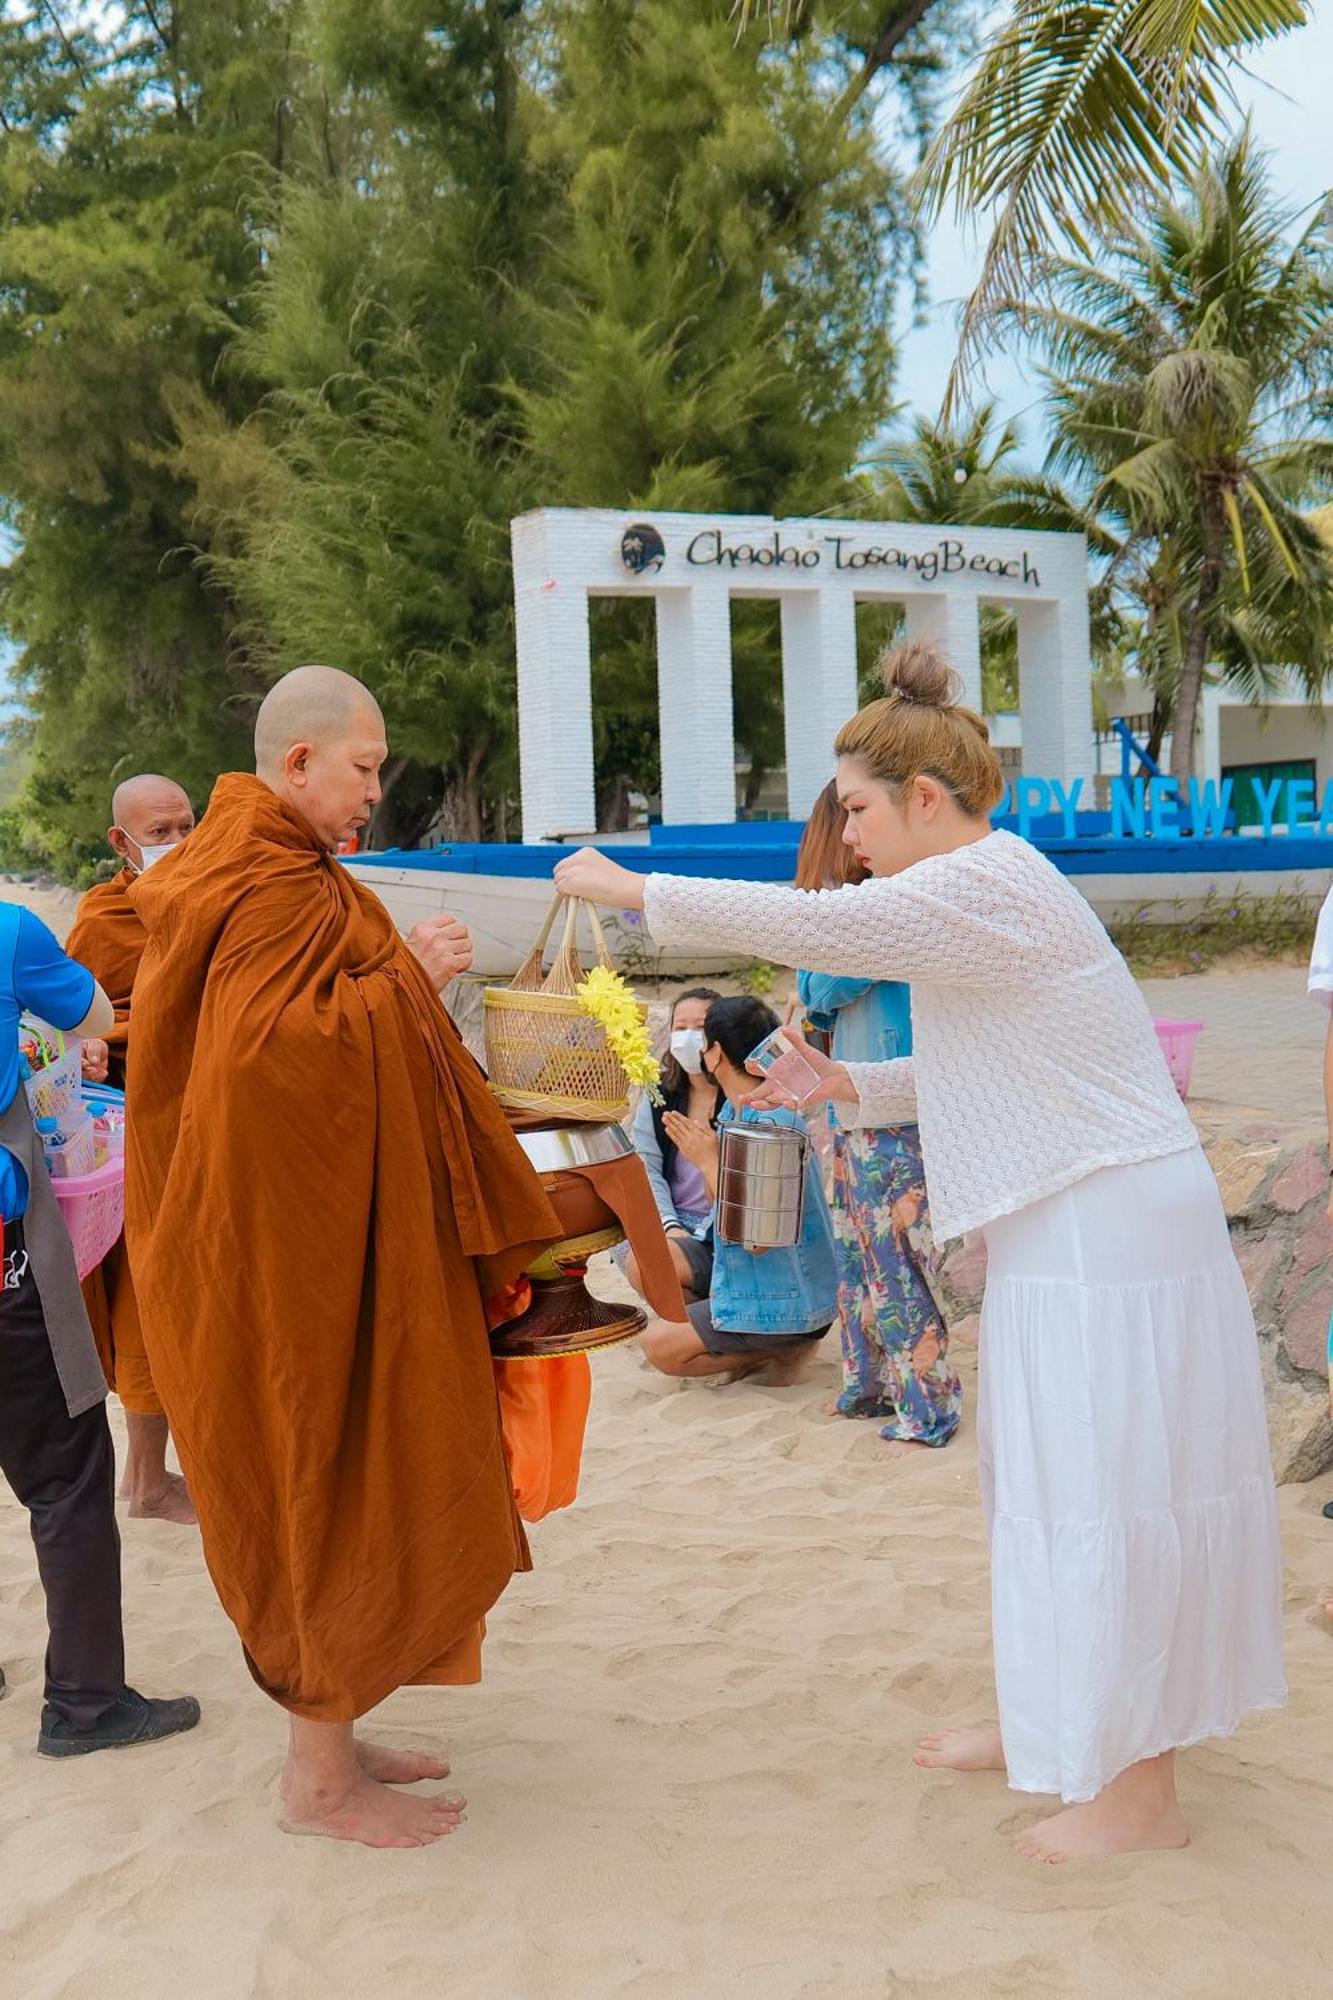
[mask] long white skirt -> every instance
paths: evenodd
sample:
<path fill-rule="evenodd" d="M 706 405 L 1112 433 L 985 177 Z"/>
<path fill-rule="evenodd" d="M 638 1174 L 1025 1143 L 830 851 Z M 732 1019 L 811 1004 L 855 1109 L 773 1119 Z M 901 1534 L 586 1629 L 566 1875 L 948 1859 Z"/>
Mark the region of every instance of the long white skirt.
<path fill-rule="evenodd" d="M 1233 1731 L 1246 1711 L 1282 1706 L 1286 1696 L 1280 1641 L 1280 1549 L 1255 1328 L 1215 1181 L 1200 1148 L 1149 1162 L 1099 1171 L 1076 1186 L 987 1226 L 989 1266 L 980 1337 L 979 1447 L 991 1536 L 993 1637 L 1001 1737 L 1012 1787 L 1086 1802 L 1135 1761 Z"/>

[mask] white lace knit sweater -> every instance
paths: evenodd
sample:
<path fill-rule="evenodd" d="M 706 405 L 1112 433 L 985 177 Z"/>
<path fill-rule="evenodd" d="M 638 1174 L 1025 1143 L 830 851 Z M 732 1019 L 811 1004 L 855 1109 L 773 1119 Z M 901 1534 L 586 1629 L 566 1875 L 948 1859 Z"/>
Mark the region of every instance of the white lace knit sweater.
<path fill-rule="evenodd" d="M 708 946 L 834 974 L 911 982 L 914 1055 L 896 1062 L 848 1065 L 860 1096 L 859 1108 L 839 1107 L 841 1121 L 867 1127 L 919 1122 L 934 1232 L 943 1241 L 1038 1201 L 1104 1167 L 1144 1161 L 1194 1146 L 1195 1132 L 1171 1080 L 1144 1001 L 1124 962 L 1085 900 L 1032 845 L 1005 831 L 857 887 L 813 893 L 773 885 L 651 875 L 644 906 L 652 935 L 662 944 Z"/>

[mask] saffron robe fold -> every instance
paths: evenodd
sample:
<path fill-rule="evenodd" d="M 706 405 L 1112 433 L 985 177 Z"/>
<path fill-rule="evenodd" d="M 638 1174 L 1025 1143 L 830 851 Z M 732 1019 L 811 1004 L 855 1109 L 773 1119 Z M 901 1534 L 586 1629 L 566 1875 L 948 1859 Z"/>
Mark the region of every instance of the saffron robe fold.
<path fill-rule="evenodd" d="M 66 944 L 68 955 L 91 970 L 114 1007 L 116 1023 L 104 1038 L 110 1053 L 108 1083 L 123 1090 L 133 991 L 147 938 L 143 922 L 128 893 L 138 878 L 126 867 L 109 880 L 90 889 L 80 900 L 75 922 Z"/>
<path fill-rule="evenodd" d="M 148 937 L 143 922 L 127 893 L 137 877 L 126 867 L 112 879 L 89 890 L 82 899 L 66 946 L 69 955 L 92 971 L 115 1008 L 115 1024 L 105 1037 L 110 1057 L 107 1082 L 123 1089 L 134 985 Z M 127 1411 L 146 1416 L 163 1415 L 144 1346 L 137 1303 L 123 1237 L 83 1283 L 84 1300 L 104 1373 Z"/>
<path fill-rule="evenodd" d="M 591 1398 L 591 1371 L 586 1354 L 535 1359 L 506 1357 L 494 1363 L 509 1474 L 519 1512 L 524 1522 L 536 1523 L 551 1512 L 571 1506 L 577 1496 L 585 1431 Z"/>
<path fill-rule="evenodd" d="M 150 1361 L 200 1519 L 205 1559 L 259 1685 L 292 1713 L 323 1722 L 353 1720 L 402 1684 L 475 1677 L 476 1627 L 529 1554 L 507 1473 L 484 1307 L 560 1231 L 555 1213 L 426 977 L 377 899 L 325 853 L 307 825 L 255 777 L 220 778 L 201 826 L 132 890 L 150 937 L 135 989 L 126 1180 L 127 1231 Z"/>

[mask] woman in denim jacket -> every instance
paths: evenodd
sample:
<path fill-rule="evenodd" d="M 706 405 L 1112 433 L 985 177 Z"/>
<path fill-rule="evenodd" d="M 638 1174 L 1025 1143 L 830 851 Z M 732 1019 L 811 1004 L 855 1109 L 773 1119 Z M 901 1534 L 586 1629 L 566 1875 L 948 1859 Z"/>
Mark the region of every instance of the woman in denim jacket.
<path fill-rule="evenodd" d="M 842 1416 L 882 1419 L 880 1436 L 896 1444 L 945 1445 L 958 1427 L 962 1387 L 949 1361 L 947 1329 L 935 1303 L 923 1261 L 911 1242 L 910 1229 L 929 1218 L 918 1128 L 844 1129 L 829 1106 L 833 1151 L 832 1218 L 839 1266 L 838 1321 L 845 1385 L 833 1409 Z M 804 972 L 798 972 L 798 999 L 811 1026 L 832 1036 L 830 1053 L 839 1061 L 880 1062 L 912 1053 L 910 989 L 906 984 Z M 845 815 L 830 784 L 812 809 L 798 860 L 796 887 L 819 890 L 865 879 L 865 872 L 842 840 Z"/>
<path fill-rule="evenodd" d="M 641 1338 L 645 1357 L 661 1372 L 675 1376 L 740 1375 L 768 1367 L 771 1381 L 795 1382 L 835 1315 L 837 1282 L 831 1224 L 818 1166 L 812 1151 L 808 1163 L 802 1238 L 794 1248 L 757 1251 L 715 1238 L 710 1297 L 688 1306 L 686 1322 L 652 1319 Z M 713 1002 L 704 1024 L 703 1066 L 727 1097 L 714 1130 L 671 1111 L 663 1119 L 673 1144 L 700 1168 L 715 1202 L 721 1132 L 732 1121 L 802 1127 L 798 1114 L 786 1110 L 752 1111 L 743 1102 L 755 1086 L 745 1067 L 746 1057 L 779 1023 L 772 1011 L 754 998 L 734 997 Z"/>

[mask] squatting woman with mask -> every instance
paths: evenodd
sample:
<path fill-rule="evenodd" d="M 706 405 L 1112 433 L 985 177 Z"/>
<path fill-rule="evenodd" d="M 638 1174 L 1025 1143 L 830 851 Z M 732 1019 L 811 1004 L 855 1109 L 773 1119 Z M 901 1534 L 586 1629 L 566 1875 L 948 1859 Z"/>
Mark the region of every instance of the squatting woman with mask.
<path fill-rule="evenodd" d="M 719 1236 L 714 1212 L 712 1271 L 708 1297 L 689 1303 L 685 1322 L 651 1319 L 641 1336 L 641 1352 L 652 1367 L 672 1376 L 743 1375 L 763 1371 L 774 1386 L 795 1383 L 827 1331 L 836 1307 L 836 1275 L 831 1227 L 817 1159 L 807 1150 L 804 1167 L 805 1191 L 799 1240 L 790 1247 L 759 1248 Z M 703 1063 L 726 1097 L 715 1128 L 668 1113 L 666 1122 L 680 1149 L 695 1163 L 716 1202 L 722 1133 L 734 1123 L 800 1130 L 803 1120 L 791 1109 L 752 1110 L 747 1102 L 752 1080 L 745 1069 L 749 1055 L 780 1024 L 773 1011 L 751 995 L 717 999 L 708 1009 L 703 1032 Z"/>
<path fill-rule="evenodd" d="M 662 1104 L 654 1105 L 646 1095 L 640 1099 L 632 1122 L 631 1139 L 644 1164 L 687 1304 L 708 1297 L 711 1280 L 713 1253 L 710 1225 L 712 1197 L 701 1171 L 680 1148 L 671 1132 L 674 1120 L 711 1130 L 726 1099 L 720 1085 L 703 1070 L 704 1024 L 710 1004 L 721 996 L 713 989 L 700 986 L 686 990 L 676 998 L 671 1010 L 669 1047 L 662 1063 Z M 641 1290 L 638 1266 L 626 1244 L 615 1255 L 634 1288 Z"/>

